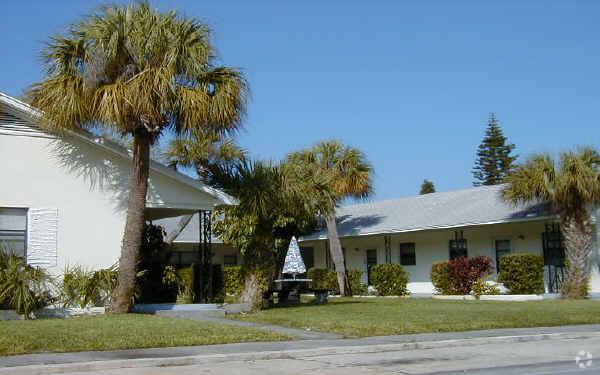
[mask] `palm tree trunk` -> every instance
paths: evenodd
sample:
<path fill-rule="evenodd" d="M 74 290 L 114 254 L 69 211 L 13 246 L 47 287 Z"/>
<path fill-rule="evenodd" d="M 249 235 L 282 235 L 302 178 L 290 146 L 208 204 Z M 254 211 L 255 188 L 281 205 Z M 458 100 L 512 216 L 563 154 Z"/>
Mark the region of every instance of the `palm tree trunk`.
<path fill-rule="evenodd" d="M 165 240 L 165 244 L 166 243 L 170 246 L 173 242 L 185 228 L 189 223 L 191 220 L 193 216 L 193 214 L 188 214 L 190 215 L 186 215 L 182 216 L 178 224 L 167 236 Z"/>
<path fill-rule="evenodd" d="M 117 284 L 111 304 L 111 313 L 126 313 L 131 311 L 140 248 L 142 240 L 145 218 L 144 214 L 148 184 L 150 157 L 150 138 L 145 132 L 139 133 L 135 132 L 134 136 L 133 149 L 133 159 L 127 215 L 122 245 Z"/>
<path fill-rule="evenodd" d="M 257 311 L 262 310 L 266 303 L 264 299 L 266 291 L 264 285 L 264 281 L 260 272 L 255 269 L 245 273 L 244 285 L 239 297 L 239 303 L 248 304 L 252 311 Z"/>
<path fill-rule="evenodd" d="M 563 220 L 562 230 L 565 237 L 566 275 L 566 279 L 562 288 L 562 293 L 564 297 L 571 298 L 585 298 L 589 292 L 589 281 L 591 264 L 590 259 L 592 248 L 592 238 L 593 228 L 589 215 L 587 213 L 576 215 L 566 215 Z"/>
<path fill-rule="evenodd" d="M 351 296 L 352 293 L 345 267 L 344 258 L 340 240 L 338 235 L 336 222 L 335 219 L 335 212 L 326 216 L 326 222 L 328 231 L 329 243 L 331 257 L 334 263 L 340 291 L 340 295 L 345 296 Z"/>

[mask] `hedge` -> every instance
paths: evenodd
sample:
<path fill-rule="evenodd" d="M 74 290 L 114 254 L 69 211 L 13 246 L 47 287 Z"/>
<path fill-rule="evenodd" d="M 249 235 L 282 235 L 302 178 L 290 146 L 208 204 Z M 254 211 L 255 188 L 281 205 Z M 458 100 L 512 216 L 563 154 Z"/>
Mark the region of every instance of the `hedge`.
<path fill-rule="evenodd" d="M 384 296 L 393 296 L 408 295 L 409 293 L 407 287 L 409 276 L 407 271 L 399 264 L 380 264 L 372 267 L 371 270 L 371 283 L 377 290 L 379 295 Z"/>
<path fill-rule="evenodd" d="M 306 277 L 312 279 L 312 289 L 326 289 L 334 292 L 339 293 L 339 288 L 336 271 L 323 268 L 310 268 Z M 354 295 L 366 295 L 367 291 L 367 286 L 361 283 L 361 278 L 364 272 L 357 269 L 349 269 L 347 272 L 348 277 L 351 288 Z"/>
<path fill-rule="evenodd" d="M 449 261 L 434 263 L 431 268 L 430 274 L 432 282 L 438 293 L 445 295 L 465 295 L 470 294 L 474 286 L 479 280 L 484 279 L 493 271 L 493 262 L 491 258 L 483 256 L 472 258 L 460 258 Z"/>
<path fill-rule="evenodd" d="M 234 266 L 230 267 L 224 267 L 223 270 L 224 288 L 224 292 L 228 295 L 239 295 L 242 290 L 244 281 L 242 279 L 241 270 L 241 266 Z"/>
<path fill-rule="evenodd" d="M 542 255 L 532 254 L 512 254 L 500 258 L 500 267 L 501 271 L 498 277 L 498 281 L 504 284 L 505 287 L 509 289 L 511 294 L 540 294 L 545 291 L 544 284 L 544 263 Z"/>
<path fill-rule="evenodd" d="M 430 278 L 435 288 L 437 293 L 444 295 L 448 295 L 457 294 L 454 289 L 453 284 L 454 286 L 452 272 L 450 268 L 450 261 L 440 261 L 442 262 L 437 262 L 432 265 L 430 273 Z"/>
<path fill-rule="evenodd" d="M 325 268 L 310 268 L 307 273 L 307 278 L 312 280 L 311 285 L 311 289 L 322 290 L 331 290 L 330 285 L 331 285 L 329 277 L 330 270 Z"/>

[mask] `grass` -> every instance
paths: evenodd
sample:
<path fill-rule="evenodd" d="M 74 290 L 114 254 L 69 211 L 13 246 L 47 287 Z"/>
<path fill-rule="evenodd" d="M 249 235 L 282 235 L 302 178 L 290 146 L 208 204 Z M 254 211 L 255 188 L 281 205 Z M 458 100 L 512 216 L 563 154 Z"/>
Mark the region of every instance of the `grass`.
<path fill-rule="evenodd" d="M 0 321 L 0 355 L 10 355 L 41 352 L 62 352 L 140 348 L 218 344 L 260 341 L 275 341 L 292 340 L 289 336 L 268 331 L 188 320 L 137 314 L 113 315 L 79 317 L 66 319 L 44 319 L 28 321 Z"/>
<path fill-rule="evenodd" d="M 243 316 L 236 316 L 235 319 L 320 331 L 340 333 L 348 337 L 356 337 L 454 331 L 477 330 L 499 328 L 512 328 L 600 323 L 600 301 L 584 300 L 571 301 L 561 300 L 530 302 L 462 301 L 435 300 L 431 299 L 381 298 L 360 299 L 350 298 L 331 298 L 326 305 L 305 304 L 287 307 L 279 307 Z"/>

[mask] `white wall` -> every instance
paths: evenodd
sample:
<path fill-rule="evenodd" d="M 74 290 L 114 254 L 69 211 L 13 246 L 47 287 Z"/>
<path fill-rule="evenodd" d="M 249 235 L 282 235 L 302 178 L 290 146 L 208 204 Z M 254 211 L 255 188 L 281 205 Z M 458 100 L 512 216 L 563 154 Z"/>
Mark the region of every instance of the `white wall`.
<path fill-rule="evenodd" d="M 7 131 L 0 131 L 0 174 L 2 178 L 0 184 L 0 207 L 45 208 L 58 208 L 58 260 L 56 266 L 48 268 L 53 273 L 59 272 L 68 264 L 78 264 L 93 268 L 107 267 L 115 263 L 119 257 L 126 210 L 130 171 L 130 161 L 77 138 L 67 138 L 69 142 L 45 136 L 41 133 L 26 136 Z M 176 181 L 169 177 L 151 170 L 148 198 L 148 207 L 185 207 L 212 206 L 215 200 L 212 196 Z"/>
<path fill-rule="evenodd" d="M 409 290 L 413 293 L 430 293 L 434 290 L 429 277 L 431 265 L 435 262 L 449 260 L 448 241 L 454 238 L 454 232 L 450 230 L 430 230 L 426 231 L 391 234 L 391 247 L 392 263 L 400 263 L 400 258 L 399 254 L 400 242 L 415 242 L 416 266 L 404 266 L 410 275 Z M 533 253 L 542 254 L 542 241 L 541 234 L 544 230 L 544 222 L 528 222 L 524 223 L 500 224 L 463 228 L 464 238 L 467 239 L 469 258 L 481 255 L 490 257 L 495 260 L 494 240 L 499 239 L 510 239 L 512 253 Z M 346 250 L 346 264 L 349 269 L 359 269 L 364 271 L 362 282 L 367 282 L 366 249 L 377 249 L 378 264 L 386 262 L 384 235 L 379 235 L 348 238 L 342 239 L 342 245 Z M 317 267 L 325 267 L 325 241 L 303 241 L 300 246 L 311 246 L 315 248 L 315 262 Z"/>
<path fill-rule="evenodd" d="M 403 266 L 410 274 L 409 290 L 413 293 L 433 293 L 433 288 L 429 276 L 431 266 L 434 262 L 449 260 L 448 241 L 454 238 L 454 232 L 450 230 L 429 230 L 427 231 L 391 234 L 392 263 L 400 263 L 399 249 L 402 242 L 415 242 L 416 266 Z M 543 254 L 542 233 L 545 229 L 545 222 L 523 222 L 525 223 L 501 224 L 463 228 L 463 233 L 468 243 L 468 256 L 473 257 L 481 255 L 490 257 L 495 261 L 496 257 L 494 243 L 496 239 L 511 239 L 511 253 L 530 253 Z M 375 235 L 342 239 L 342 245 L 346 250 L 346 262 L 348 269 L 359 269 L 363 271 L 362 283 L 367 283 L 366 249 L 377 249 L 378 264 L 386 263 L 384 235 Z M 300 241 L 300 247 L 313 247 L 315 267 L 326 267 L 326 240 L 317 241 Z M 591 288 L 593 293 L 600 293 L 600 278 L 598 270 L 600 263 L 600 253 L 596 240 L 593 258 Z M 213 244 L 214 253 L 213 262 L 217 264 L 223 264 L 223 254 L 235 254 L 236 250 L 224 244 Z M 178 251 L 195 251 L 197 245 L 180 243 L 175 246 Z M 598 230 L 600 235 L 600 220 L 597 220 Z M 241 263 L 240 255 L 237 263 Z M 491 278 L 496 278 L 496 273 Z"/>

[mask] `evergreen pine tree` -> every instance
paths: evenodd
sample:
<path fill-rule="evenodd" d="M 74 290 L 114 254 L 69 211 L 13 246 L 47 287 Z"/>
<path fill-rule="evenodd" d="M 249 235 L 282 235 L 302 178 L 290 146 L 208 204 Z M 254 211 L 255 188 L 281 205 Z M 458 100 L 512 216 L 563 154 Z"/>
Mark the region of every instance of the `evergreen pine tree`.
<path fill-rule="evenodd" d="M 426 179 L 425 179 L 421 186 L 420 193 L 418 194 L 422 195 L 425 194 L 434 193 L 436 192 L 435 187 L 433 182 Z"/>
<path fill-rule="evenodd" d="M 515 144 L 507 144 L 507 139 L 504 135 L 495 114 L 491 112 L 485 135 L 481 143 L 478 148 L 476 161 L 472 172 L 475 180 L 473 186 L 488 185 L 496 185 L 504 182 L 504 180 L 514 168 L 514 163 L 518 156 L 510 154 L 515 148 Z"/>

